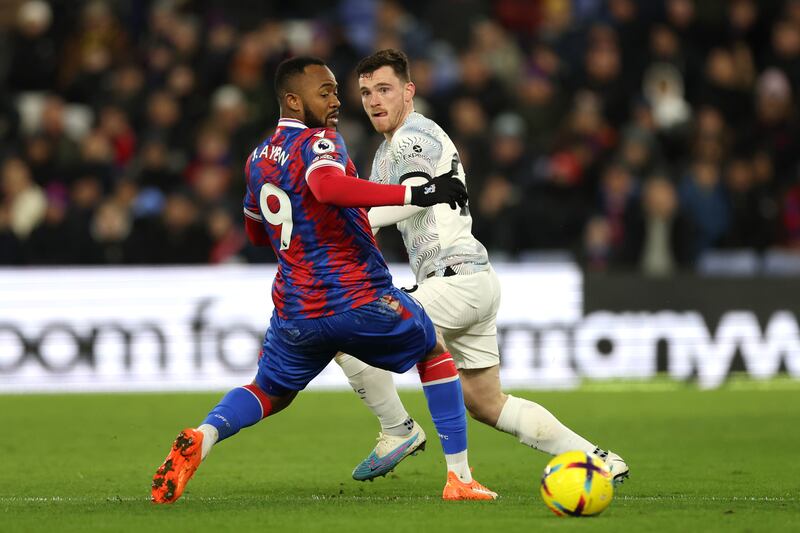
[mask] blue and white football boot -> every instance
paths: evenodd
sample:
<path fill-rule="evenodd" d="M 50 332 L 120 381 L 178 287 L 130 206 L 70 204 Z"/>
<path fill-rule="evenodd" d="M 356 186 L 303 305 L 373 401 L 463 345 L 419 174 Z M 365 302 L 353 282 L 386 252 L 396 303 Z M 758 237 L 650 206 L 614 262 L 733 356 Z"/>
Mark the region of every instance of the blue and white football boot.
<path fill-rule="evenodd" d="M 374 449 L 362 462 L 357 465 L 352 474 L 353 479 L 361 481 L 372 480 L 379 476 L 385 476 L 395 468 L 402 460 L 411 455 L 416 455 L 417 452 L 424 451 L 426 443 L 426 436 L 420 425 L 415 423 L 410 435 L 400 437 L 379 433 L 378 442 Z"/>

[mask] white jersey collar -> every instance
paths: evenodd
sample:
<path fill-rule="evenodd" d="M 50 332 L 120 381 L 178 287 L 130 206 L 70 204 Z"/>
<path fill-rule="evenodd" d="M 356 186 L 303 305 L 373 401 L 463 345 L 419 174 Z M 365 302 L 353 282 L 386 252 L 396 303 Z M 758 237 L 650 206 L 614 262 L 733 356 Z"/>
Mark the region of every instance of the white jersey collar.
<path fill-rule="evenodd" d="M 305 129 L 308 127 L 304 123 L 296 119 L 290 118 L 280 118 L 278 123 L 278 127 L 283 127 L 294 128 Z"/>

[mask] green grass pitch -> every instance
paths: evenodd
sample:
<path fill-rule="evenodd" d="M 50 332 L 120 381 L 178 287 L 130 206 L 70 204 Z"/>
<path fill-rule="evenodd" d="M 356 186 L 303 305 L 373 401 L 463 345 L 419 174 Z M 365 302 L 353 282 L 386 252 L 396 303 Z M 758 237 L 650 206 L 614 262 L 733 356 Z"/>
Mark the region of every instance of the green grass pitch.
<path fill-rule="evenodd" d="M 538 481 L 548 456 L 520 445 L 514 438 L 470 421 L 470 460 L 477 478 L 502 496 L 495 502 L 442 502 L 440 497 L 445 477 L 444 459 L 421 392 L 402 392 L 403 401 L 429 433 L 428 451 L 405 461 L 395 472 L 370 484 L 351 480 L 351 468 L 372 448 L 379 427 L 352 392 L 305 392 L 289 409 L 217 446 L 195 476 L 181 500 L 168 507 L 149 503 L 149 479 L 163 459 L 174 436 L 182 427 L 199 423 L 221 394 L 27 395 L 0 396 L 0 532 L 35 531 L 83 532 L 88 531 L 327 531 L 503 531 L 797 531 L 800 523 L 800 382 L 781 380 L 763 385 L 747 382 L 710 392 L 660 383 L 630 387 L 591 386 L 572 392 L 517 392 L 521 396 L 539 401 L 575 430 L 624 456 L 632 468 L 632 478 L 619 489 L 609 509 L 598 518 L 558 518 L 545 508 L 538 495 Z"/>

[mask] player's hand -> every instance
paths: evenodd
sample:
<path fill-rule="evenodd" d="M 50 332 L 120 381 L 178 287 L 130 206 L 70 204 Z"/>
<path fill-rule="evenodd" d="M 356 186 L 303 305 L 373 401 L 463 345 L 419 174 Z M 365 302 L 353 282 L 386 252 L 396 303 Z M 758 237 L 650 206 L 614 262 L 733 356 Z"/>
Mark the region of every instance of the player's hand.
<path fill-rule="evenodd" d="M 411 187 L 411 204 L 422 207 L 429 207 L 441 203 L 449 204 L 452 209 L 457 209 L 466 205 L 468 200 L 468 196 L 466 188 L 463 182 L 454 176 L 457 169 L 458 160 L 454 158 L 453 165 L 449 172 L 435 177 L 426 184 Z"/>

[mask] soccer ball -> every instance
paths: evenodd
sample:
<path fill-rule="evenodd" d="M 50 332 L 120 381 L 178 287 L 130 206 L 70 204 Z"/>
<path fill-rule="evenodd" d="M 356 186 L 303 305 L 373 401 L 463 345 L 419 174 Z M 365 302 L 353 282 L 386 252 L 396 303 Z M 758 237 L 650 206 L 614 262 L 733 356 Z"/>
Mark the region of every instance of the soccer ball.
<path fill-rule="evenodd" d="M 558 516 L 595 516 L 607 508 L 613 498 L 613 489 L 611 472 L 602 460 L 595 456 L 581 451 L 572 451 L 558 455 L 547 464 L 541 480 L 540 493 L 546 505 Z"/>

